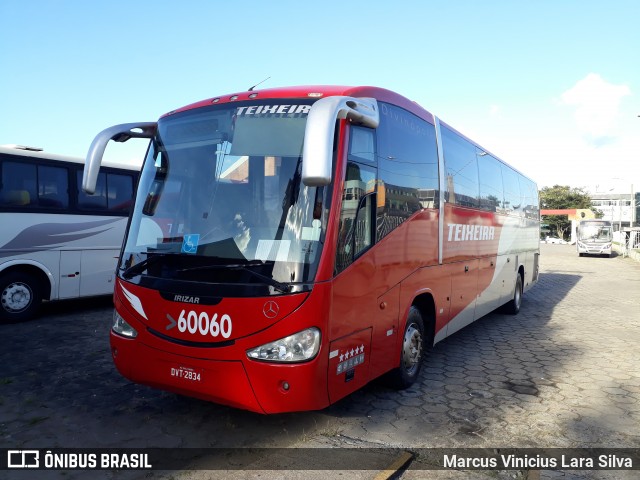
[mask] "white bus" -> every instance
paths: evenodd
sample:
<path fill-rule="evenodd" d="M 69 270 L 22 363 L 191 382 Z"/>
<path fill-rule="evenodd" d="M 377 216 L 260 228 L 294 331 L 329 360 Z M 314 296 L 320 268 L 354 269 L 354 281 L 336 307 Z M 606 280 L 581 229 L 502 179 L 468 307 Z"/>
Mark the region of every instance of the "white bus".
<path fill-rule="evenodd" d="M 577 239 L 577 251 L 580 257 L 587 255 L 603 255 L 611 257 L 612 253 L 612 225 L 610 221 L 602 220 L 581 220 L 578 226 Z"/>
<path fill-rule="evenodd" d="M 32 318 L 43 301 L 113 294 L 113 279 L 139 171 L 137 167 L 109 164 L 105 164 L 100 173 L 96 193 L 88 196 L 81 188 L 84 159 L 44 153 L 39 149 L 17 146 L 0 146 L 0 322 L 20 321 Z"/>

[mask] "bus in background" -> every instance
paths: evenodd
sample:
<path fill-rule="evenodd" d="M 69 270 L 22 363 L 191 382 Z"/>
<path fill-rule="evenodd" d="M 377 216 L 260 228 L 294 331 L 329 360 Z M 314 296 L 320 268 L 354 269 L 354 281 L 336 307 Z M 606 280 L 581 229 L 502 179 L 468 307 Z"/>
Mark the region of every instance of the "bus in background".
<path fill-rule="evenodd" d="M 577 251 L 580 257 L 587 255 L 603 255 L 611 257 L 612 253 L 612 221 L 598 220 L 589 219 L 591 220 L 580 220 L 577 233 Z"/>
<path fill-rule="evenodd" d="M 499 307 L 514 315 L 521 307 L 522 294 L 538 280 L 539 220 L 537 188 L 535 183 L 416 104 L 391 91 L 374 87 L 315 86 L 268 89 L 215 97 L 165 114 L 158 122 L 124 124 L 108 128 L 96 136 L 87 155 L 83 188 L 92 193 L 102 155 L 109 140 L 124 141 L 131 137 L 150 139 L 116 276 L 114 321 L 110 335 L 112 357 L 120 373 L 134 382 L 261 413 L 323 409 L 383 374 L 397 388 L 406 388 L 418 378 L 423 358 L 433 344 Z"/>
<path fill-rule="evenodd" d="M 95 194 L 89 195 L 82 191 L 81 184 L 84 163 L 83 159 L 51 154 L 30 147 L 14 146 L 0 146 L 0 256 L 0 321 L 19 321 L 32 318 L 43 301 L 112 294 L 114 274 L 139 173 L 138 168 L 105 164 L 98 176 Z"/>

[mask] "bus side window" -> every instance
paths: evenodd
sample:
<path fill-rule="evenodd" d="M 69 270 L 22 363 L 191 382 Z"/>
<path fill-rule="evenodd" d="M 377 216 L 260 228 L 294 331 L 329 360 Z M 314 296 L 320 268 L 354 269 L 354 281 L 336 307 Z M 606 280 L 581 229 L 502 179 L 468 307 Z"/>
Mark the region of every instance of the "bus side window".
<path fill-rule="evenodd" d="M 77 205 L 80 210 L 107 210 L 106 181 L 106 174 L 103 172 L 99 173 L 97 180 L 95 193 L 90 195 L 84 192 L 81 187 L 83 171 L 79 170 L 77 173 L 77 190 L 78 192 Z"/>
<path fill-rule="evenodd" d="M 522 213 L 522 197 L 517 173 L 509 167 L 503 164 L 501 164 L 504 188 L 504 204 L 503 206 L 505 213 L 513 215 L 518 215 Z"/>
<path fill-rule="evenodd" d="M 26 207 L 37 203 L 37 187 L 36 182 L 37 174 L 35 165 L 29 164 L 6 161 L 2 163 L 2 186 L 0 189 L 0 200 L 4 206 L 21 207 Z"/>
<path fill-rule="evenodd" d="M 487 210 L 493 212 L 498 212 L 503 204 L 504 196 L 501 167 L 501 163 L 492 156 L 482 151 L 476 151 L 479 171 L 480 203 L 480 209 Z"/>
<path fill-rule="evenodd" d="M 446 171 L 445 176 L 446 189 L 445 196 L 447 202 L 460 206 L 475 208 L 479 208 L 479 185 L 476 147 L 467 140 L 449 128 L 442 126 L 442 139 Z"/>
<path fill-rule="evenodd" d="M 68 169 L 64 167 L 38 166 L 38 205 L 47 208 L 65 209 L 69 207 L 68 181 Z"/>
<path fill-rule="evenodd" d="M 112 212 L 123 212 L 128 213 L 133 199 L 133 180 L 131 176 L 127 175 L 107 173 L 107 200 L 108 210 Z"/>
<path fill-rule="evenodd" d="M 414 214 L 422 209 L 434 209 L 439 207 L 439 191 L 437 145 L 434 125 L 395 105 L 380 102 L 380 125 L 376 130 L 378 167 L 380 191 L 378 198 L 377 241 L 382 239 Z"/>

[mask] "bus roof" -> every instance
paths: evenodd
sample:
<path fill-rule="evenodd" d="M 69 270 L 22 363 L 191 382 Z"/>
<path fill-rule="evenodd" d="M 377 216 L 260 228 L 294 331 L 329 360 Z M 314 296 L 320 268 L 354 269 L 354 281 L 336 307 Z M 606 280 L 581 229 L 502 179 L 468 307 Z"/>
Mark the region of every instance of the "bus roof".
<path fill-rule="evenodd" d="M 0 145 L 0 154 L 5 154 L 17 156 L 65 162 L 83 164 L 85 163 L 85 159 L 83 158 L 57 154 L 46 152 L 39 148 L 22 146 L 20 145 Z M 112 168 L 137 171 L 141 168 L 133 165 L 104 161 L 101 166 Z"/>
<path fill-rule="evenodd" d="M 250 90 L 214 97 L 191 104 L 169 112 L 165 116 L 180 112 L 199 108 L 214 104 L 219 104 L 258 99 L 299 98 L 320 98 L 332 96 L 349 96 L 357 98 L 372 98 L 398 106 L 433 124 L 435 123 L 434 115 L 416 103 L 397 93 L 383 88 L 372 86 L 347 86 L 325 85 L 308 85 L 306 86 L 293 86 L 256 90 Z M 453 130 L 481 150 L 495 158 L 519 174 L 533 182 L 533 180 L 493 153 L 440 119 L 441 124 Z"/>
<path fill-rule="evenodd" d="M 170 112 L 165 115 L 202 107 L 215 103 L 226 103 L 256 99 L 299 98 L 320 98 L 332 96 L 349 96 L 357 98 L 371 97 L 384 102 L 395 104 L 433 124 L 434 116 L 418 104 L 390 90 L 371 86 L 346 86 L 311 85 L 307 86 L 295 86 L 256 90 L 250 90 L 211 98 L 188 105 Z"/>

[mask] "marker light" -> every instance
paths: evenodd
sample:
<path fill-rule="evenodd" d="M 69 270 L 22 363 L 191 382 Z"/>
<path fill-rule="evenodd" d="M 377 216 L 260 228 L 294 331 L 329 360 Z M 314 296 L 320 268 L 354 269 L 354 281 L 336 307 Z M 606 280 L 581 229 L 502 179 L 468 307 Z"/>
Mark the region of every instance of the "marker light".
<path fill-rule="evenodd" d="M 115 333 L 128 338 L 133 338 L 137 337 L 137 331 L 130 325 L 114 310 L 113 321 L 112 329 Z"/>
<path fill-rule="evenodd" d="M 271 362 L 300 362 L 307 361 L 315 357 L 319 350 L 321 336 L 319 329 L 313 327 L 287 337 L 271 342 L 245 352 L 250 359 L 261 360 Z"/>

